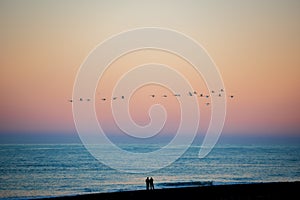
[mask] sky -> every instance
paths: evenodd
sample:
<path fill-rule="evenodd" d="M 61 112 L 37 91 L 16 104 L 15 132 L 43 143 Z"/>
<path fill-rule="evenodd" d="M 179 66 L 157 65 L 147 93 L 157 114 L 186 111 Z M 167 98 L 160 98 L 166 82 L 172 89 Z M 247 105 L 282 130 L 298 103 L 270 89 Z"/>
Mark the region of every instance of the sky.
<path fill-rule="evenodd" d="M 85 59 L 97 45 L 113 35 L 131 29 L 143 27 L 161 27 L 175 30 L 185 34 L 194 39 L 204 47 L 219 69 L 227 92 L 235 96 L 233 100 L 228 100 L 226 120 L 222 134 L 240 136 L 246 135 L 267 136 L 300 136 L 300 55 L 300 2 L 296 0 L 281 1 L 277 0 L 215 1 L 142 1 L 80 1 L 72 0 L 52 1 L 48 0 L 40 1 L 29 0 L 25 1 L 0 0 L 0 90 L 1 94 L 0 113 L 0 138 L 3 142 L 9 135 L 17 134 L 12 140 L 19 141 L 26 136 L 42 138 L 51 135 L 68 137 L 76 132 L 72 111 L 72 104 L 67 100 L 72 98 L 73 86 L 78 70 Z M 117 77 L 130 68 L 130 64 L 139 64 L 152 61 L 169 64 L 183 73 L 197 90 L 206 90 L 202 86 L 203 80 L 191 70 L 189 66 L 175 56 L 163 52 L 144 51 L 133 53 L 117 60 L 99 83 L 95 100 L 98 118 L 105 129 L 113 134 L 119 131 L 112 123 L 109 106 L 101 101 L 102 96 L 109 96 Z M 148 86 L 139 89 L 133 96 L 129 108 L 136 123 L 142 125 L 148 124 L 149 120 L 147 113 L 148 108 L 154 103 L 164 104 L 170 116 L 165 127 L 167 133 L 173 132 L 178 127 L 179 113 L 177 100 L 149 99 L 144 96 L 153 91 L 163 94 L 172 94 L 166 89 L 155 86 Z M 208 108 L 199 99 L 199 104 L 205 116 L 209 114 Z M 204 117 L 202 123 L 204 132 L 208 117 Z"/>

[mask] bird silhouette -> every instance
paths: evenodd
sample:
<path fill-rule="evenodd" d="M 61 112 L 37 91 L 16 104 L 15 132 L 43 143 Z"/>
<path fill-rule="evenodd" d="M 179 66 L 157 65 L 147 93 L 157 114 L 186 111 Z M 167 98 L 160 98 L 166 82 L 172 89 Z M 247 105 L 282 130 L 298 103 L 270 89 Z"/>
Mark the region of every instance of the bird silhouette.
<path fill-rule="evenodd" d="M 220 89 L 218 90 L 211 90 L 211 92 L 212 94 L 215 93 L 219 97 L 221 97 L 225 95 L 225 92 L 224 95 L 222 93 L 226 91 L 224 89 Z M 188 91 L 188 96 L 191 96 L 196 95 L 196 97 L 198 93 L 195 91 Z M 205 94 L 201 93 L 200 92 L 199 97 L 203 97 L 208 98 L 213 95 Z M 93 99 L 87 98 L 79 98 L 79 101 L 90 101 Z M 174 93 L 173 95 L 177 97 L 179 97 L 182 95 L 179 93 Z M 169 95 L 165 94 L 161 96 L 164 98 L 167 98 L 168 96 Z M 229 95 L 228 97 L 232 99 L 234 98 L 234 95 Z M 72 99 L 68 99 L 68 102 L 74 102 L 74 100 Z M 149 95 L 153 98 L 157 95 L 155 94 L 154 94 Z M 106 101 L 108 99 L 106 98 L 101 98 L 102 101 Z M 112 100 L 114 100 L 118 99 L 117 95 L 116 97 L 113 97 Z M 124 95 L 119 98 L 121 99 L 125 99 L 125 97 Z M 207 101 L 206 105 L 210 105 L 209 101 L 208 103 Z M 221 92 L 217 93 L 216 92 L 216 91 L 220 91 Z"/>

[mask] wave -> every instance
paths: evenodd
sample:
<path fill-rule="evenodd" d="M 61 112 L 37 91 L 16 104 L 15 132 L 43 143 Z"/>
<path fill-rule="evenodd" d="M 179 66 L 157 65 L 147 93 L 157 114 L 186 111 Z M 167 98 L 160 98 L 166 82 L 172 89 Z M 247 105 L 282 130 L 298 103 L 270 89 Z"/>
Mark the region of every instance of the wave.
<path fill-rule="evenodd" d="M 213 181 L 190 181 L 188 182 L 171 182 L 161 183 L 157 183 L 157 186 L 164 187 L 181 187 L 192 186 L 190 187 L 195 186 L 209 186 L 213 185 Z"/>

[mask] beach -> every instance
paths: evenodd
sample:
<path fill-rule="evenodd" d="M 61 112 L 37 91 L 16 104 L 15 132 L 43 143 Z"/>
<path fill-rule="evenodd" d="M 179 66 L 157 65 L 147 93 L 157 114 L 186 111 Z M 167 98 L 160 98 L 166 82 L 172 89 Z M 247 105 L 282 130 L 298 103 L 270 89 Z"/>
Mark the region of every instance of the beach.
<path fill-rule="evenodd" d="M 105 193 L 98 193 L 81 195 L 47 198 L 43 198 L 43 200 L 66 200 L 71 199 L 80 200 L 89 199 L 94 200 L 98 199 L 105 200 L 116 200 L 120 199 L 124 200 L 159 199 L 186 199 L 190 200 L 197 199 L 231 200 L 244 199 L 252 200 L 265 199 L 275 200 L 284 199 L 299 199 L 300 197 L 299 188 L 300 190 L 300 181 L 294 182 L 283 182 L 261 183 L 238 184 L 226 185 L 216 185 L 208 186 L 190 187 L 174 188 L 170 188 L 151 190 L 144 190 L 128 191 Z"/>

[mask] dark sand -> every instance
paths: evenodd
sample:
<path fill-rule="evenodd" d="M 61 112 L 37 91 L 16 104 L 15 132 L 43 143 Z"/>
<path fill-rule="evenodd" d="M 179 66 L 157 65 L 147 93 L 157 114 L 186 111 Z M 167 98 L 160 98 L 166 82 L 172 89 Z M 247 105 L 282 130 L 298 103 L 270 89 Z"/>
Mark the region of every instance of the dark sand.
<path fill-rule="evenodd" d="M 176 199 L 191 200 L 195 199 L 199 200 L 203 199 L 220 200 L 242 200 L 263 199 L 276 200 L 280 199 L 284 200 L 293 199 L 300 200 L 300 181 L 296 182 L 289 182 L 267 183 L 244 184 L 224 185 L 180 188 L 158 189 L 151 191 L 142 190 L 134 191 L 129 191 L 106 193 L 89 194 L 85 195 L 71 196 L 63 197 L 47 198 L 50 200 L 66 200 L 70 199 L 81 200 L 89 199 L 96 200 L 135 200 L 150 199 L 154 200 L 161 199 L 169 200 Z"/>

